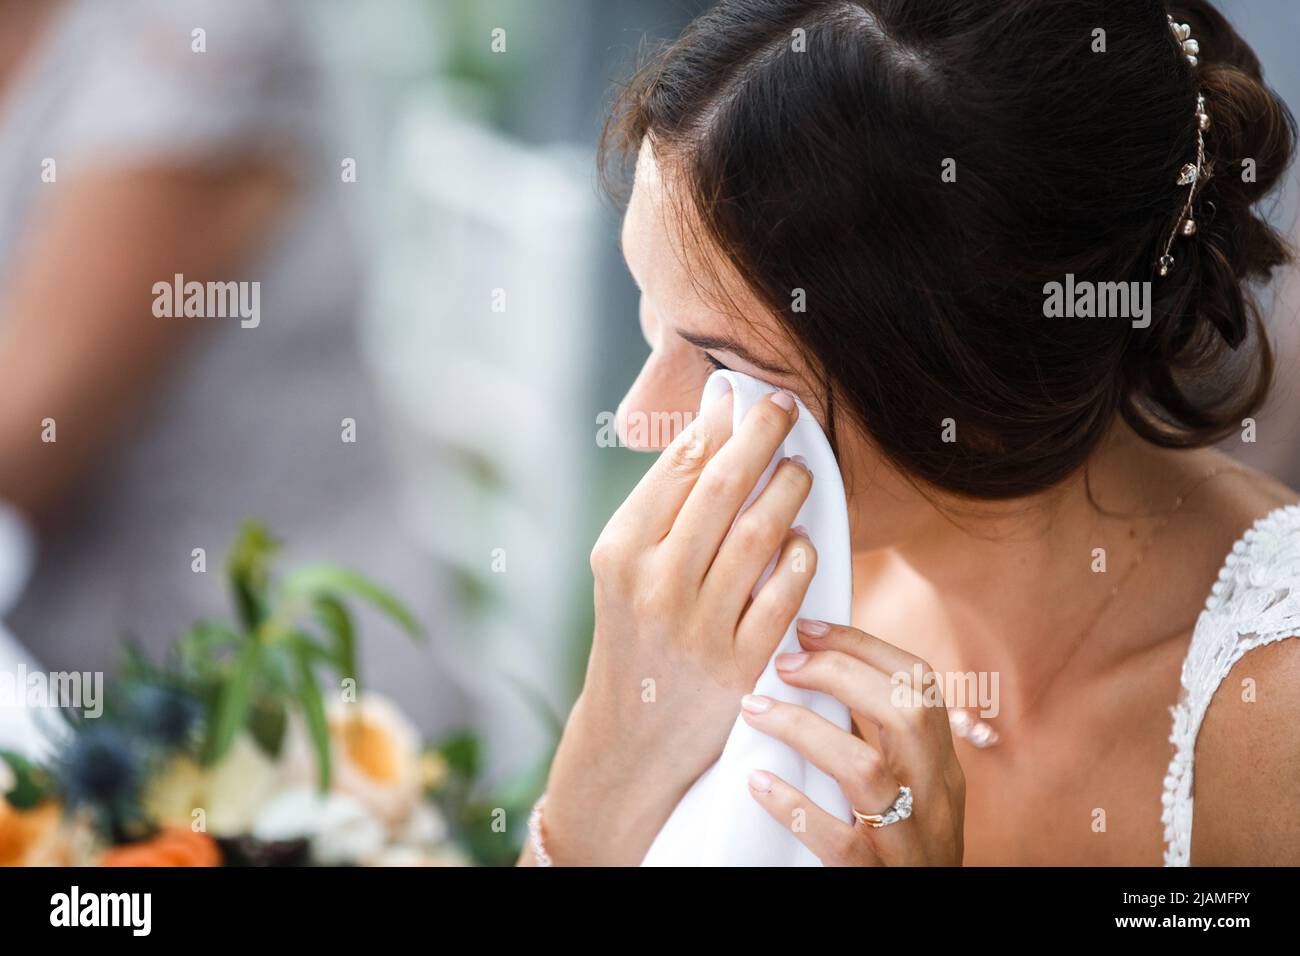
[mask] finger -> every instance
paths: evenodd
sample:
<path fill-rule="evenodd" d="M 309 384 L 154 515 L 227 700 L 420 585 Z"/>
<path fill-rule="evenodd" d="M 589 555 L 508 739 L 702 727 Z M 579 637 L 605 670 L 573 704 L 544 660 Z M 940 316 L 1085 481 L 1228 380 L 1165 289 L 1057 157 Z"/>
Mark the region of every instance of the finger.
<path fill-rule="evenodd" d="M 826 812 L 794 787 L 767 771 L 758 770 L 749 774 L 749 790 L 751 795 L 778 823 L 791 829 L 797 839 L 827 866 L 877 866 L 881 865 L 867 841 L 850 825 Z"/>
<path fill-rule="evenodd" d="M 682 507 L 710 459 L 724 446 L 731 434 L 733 396 L 729 389 L 727 393 L 705 407 L 697 418 L 679 432 L 642 478 L 611 519 L 609 527 L 637 541 L 658 542 L 668 534 Z"/>
<path fill-rule="evenodd" d="M 943 768 L 952 751 L 951 736 L 944 707 L 927 706 L 910 685 L 897 682 L 876 668 L 842 651 L 827 650 L 778 655 L 775 666 L 783 680 L 792 685 L 822 691 L 842 702 L 852 711 L 877 725 L 882 751 L 899 781 L 928 796 L 941 788 Z"/>
<path fill-rule="evenodd" d="M 891 702 L 910 716 L 916 717 L 941 730 L 943 736 L 950 737 L 950 726 L 947 720 L 946 703 L 943 699 L 942 684 L 924 660 L 880 638 L 856 628 L 801 618 L 796 625 L 801 645 L 812 650 L 834 650 L 854 657 L 888 676 L 891 684 Z"/>
<path fill-rule="evenodd" d="M 779 464 L 770 481 L 756 500 L 740 514 L 707 573 L 701 591 L 701 596 L 726 608 L 738 619 L 760 578 L 791 531 L 791 527 L 811 488 L 812 476 L 801 459 L 788 459 Z"/>
<path fill-rule="evenodd" d="M 836 781 L 853 806 L 867 813 L 875 813 L 887 807 L 898 795 L 899 783 L 880 752 L 859 738 L 808 709 L 760 695 L 748 695 L 742 699 L 742 715 L 749 725 L 791 747 Z"/>
<path fill-rule="evenodd" d="M 911 676 L 918 666 L 924 674 L 931 670 L 923 660 L 882 639 L 856 628 L 810 619 L 800 619 L 797 624 L 798 635 L 803 646 L 810 650 L 836 650 L 849 654 L 889 675 L 904 673 Z"/>
<path fill-rule="evenodd" d="M 749 410 L 737 431 L 706 464 L 677 515 L 664 545 L 670 550 L 670 560 L 696 581 L 701 581 L 717 554 L 721 544 L 737 515 L 798 418 L 793 399 L 787 392 L 775 392 L 768 398 L 758 402 Z"/>
<path fill-rule="evenodd" d="M 882 753 L 859 738 L 805 708 L 754 695 L 747 695 L 742 701 L 742 715 L 750 725 L 782 741 L 805 756 L 811 763 L 833 778 L 856 812 L 884 814 L 900 796 L 900 783 Z M 878 860 L 893 865 L 916 857 L 917 825 L 902 821 L 875 829 L 863 823 L 856 823 L 856 837 L 867 842 Z"/>
<path fill-rule="evenodd" d="M 802 531 L 790 531 L 774 569 L 742 615 L 736 629 L 735 653 L 740 663 L 758 673 L 763 669 L 797 614 L 816 570 L 817 556 L 816 549 Z"/>

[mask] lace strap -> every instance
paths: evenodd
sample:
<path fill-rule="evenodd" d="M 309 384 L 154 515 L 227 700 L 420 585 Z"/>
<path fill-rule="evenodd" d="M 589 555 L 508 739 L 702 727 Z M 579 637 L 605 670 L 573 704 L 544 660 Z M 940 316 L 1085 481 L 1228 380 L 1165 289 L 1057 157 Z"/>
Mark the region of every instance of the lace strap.
<path fill-rule="evenodd" d="M 1195 746 L 1203 720 L 1218 688 L 1238 661 L 1251 650 L 1300 633 L 1300 505 L 1283 506 L 1260 519 L 1235 545 L 1227 558 L 1196 625 L 1182 670 L 1179 701 L 1172 709 L 1173 725 L 1169 740 L 1175 749 L 1164 782 L 1162 817 L 1166 847 L 1163 861 L 1168 866 L 1190 866 Z"/>

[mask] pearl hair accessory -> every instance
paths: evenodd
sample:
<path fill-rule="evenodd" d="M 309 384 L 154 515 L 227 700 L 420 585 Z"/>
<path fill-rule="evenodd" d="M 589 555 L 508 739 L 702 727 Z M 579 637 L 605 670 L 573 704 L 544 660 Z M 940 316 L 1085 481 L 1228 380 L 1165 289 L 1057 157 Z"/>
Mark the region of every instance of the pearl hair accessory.
<path fill-rule="evenodd" d="M 1190 36 L 1191 28 L 1189 24 L 1183 23 L 1179 24 L 1174 22 L 1172 15 L 1167 15 L 1169 27 L 1175 38 L 1180 44 L 1183 53 L 1192 67 L 1196 67 L 1199 62 L 1198 55 L 1200 51 L 1198 42 Z"/>
<path fill-rule="evenodd" d="M 1196 234 L 1198 227 L 1192 216 L 1192 209 L 1197 190 L 1213 174 L 1205 158 L 1204 133 L 1210 129 L 1211 123 L 1206 107 L 1204 96 L 1198 91 L 1195 114 L 1197 125 L 1197 154 L 1195 164 L 1189 163 L 1182 167 L 1176 181 L 1178 185 L 1190 187 L 1182 212 L 1166 243 L 1159 261 L 1159 275 L 1167 276 L 1174 263 L 1171 248 L 1177 236 L 1191 237 Z M 1187 23 L 1175 23 L 1172 16 L 1167 16 L 1169 28 L 1187 62 L 1193 67 L 1199 65 L 1199 43 L 1190 36 L 1191 28 Z"/>

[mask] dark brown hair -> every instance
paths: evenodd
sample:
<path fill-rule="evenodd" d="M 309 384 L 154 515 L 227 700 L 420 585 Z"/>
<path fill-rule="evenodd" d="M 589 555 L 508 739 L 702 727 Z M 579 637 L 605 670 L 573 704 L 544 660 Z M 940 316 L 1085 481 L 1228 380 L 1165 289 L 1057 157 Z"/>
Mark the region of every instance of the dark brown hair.
<path fill-rule="evenodd" d="M 647 135 L 661 165 L 675 173 L 703 234 L 780 321 L 835 399 L 900 471 L 944 491 L 981 499 L 1010 498 L 1048 489 L 1079 470 L 1118 415 L 1146 440 L 1168 447 L 1202 447 L 1224 436 L 1261 405 L 1272 379 L 1272 356 L 1249 285 L 1289 259 L 1286 244 L 1251 208 L 1283 177 L 1295 144 L 1295 120 L 1264 83 L 1256 56 L 1212 5 L 1143 0 L 723 0 L 643 65 L 621 94 L 605 131 L 602 154 L 629 158 Z M 1096 282 L 1152 282 L 1150 328 L 1133 328 L 1128 320 L 1045 318 L 1044 286 L 1067 275 Z M 1212 124 L 1204 139 L 1214 175 L 1196 194 L 1197 236 L 1175 240 L 1170 275 L 1160 278 L 1155 266 L 1188 192 L 1176 183 L 1181 165 L 1195 160 L 1197 91 L 1204 93 Z M 1199 67 L 1191 67 L 1168 30 L 1166 12 L 1189 24 L 1201 50 Z M 944 418 L 956 421 L 957 442 L 939 440 Z M 793 290 L 805 289 L 806 310 L 792 309 Z M 956 160 L 956 181 L 941 177 L 947 159 Z M 1253 160 L 1256 180 L 1243 176 L 1243 160 Z M 1106 52 L 1093 50 L 1102 29 Z"/>

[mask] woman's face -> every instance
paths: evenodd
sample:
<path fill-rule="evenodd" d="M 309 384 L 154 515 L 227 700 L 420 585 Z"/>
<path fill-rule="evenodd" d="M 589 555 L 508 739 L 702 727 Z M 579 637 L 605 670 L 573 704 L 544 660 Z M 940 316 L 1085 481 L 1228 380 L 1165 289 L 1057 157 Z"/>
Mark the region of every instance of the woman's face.
<path fill-rule="evenodd" d="M 629 269 L 640 290 L 640 325 L 652 352 L 619 406 L 616 422 L 621 440 L 636 450 L 655 451 L 665 447 L 698 409 L 701 391 L 709 375 L 719 367 L 731 368 L 796 394 L 826 428 L 826 396 L 815 384 L 817 380 L 772 314 L 730 270 L 692 268 L 685 251 L 678 205 L 668 191 L 647 139 L 638 158 L 634 186 L 622 231 L 622 249 Z M 840 415 L 837 426 L 840 466 L 848 491 L 855 549 L 870 549 L 888 544 L 904 532 L 903 515 L 924 501 Z M 714 280 L 723 284 L 721 289 L 709 287 Z"/>

